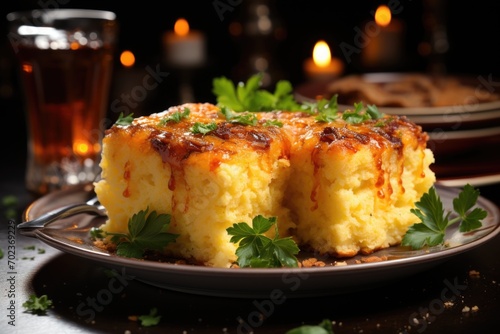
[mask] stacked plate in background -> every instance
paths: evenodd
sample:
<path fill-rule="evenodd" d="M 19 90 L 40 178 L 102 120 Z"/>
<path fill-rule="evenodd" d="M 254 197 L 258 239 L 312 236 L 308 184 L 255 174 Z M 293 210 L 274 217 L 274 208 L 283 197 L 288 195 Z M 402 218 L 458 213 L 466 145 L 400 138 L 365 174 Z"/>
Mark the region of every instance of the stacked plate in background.
<path fill-rule="evenodd" d="M 432 167 L 438 178 L 438 183 L 448 186 L 462 186 L 468 183 L 475 186 L 500 183 L 500 80 L 496 80 L 490 75 L 472 77 L 468 76 L 444 76 L 436 77 L 421 73 L 371 73 L 359 75 L 352 75 L 340 78 L 330 82 L 314 82 L 306 83 L 296 88 L 295 95 L 298 101 L 312 101 L 321 97 L 329 99 L 337 93 L 340 110 L 352 109 L 354 103 L 375 104 L 382 113 L 405 116 L 421 126 L 429 135 L 429 147 L 433 150 L 436 161 Z"/>

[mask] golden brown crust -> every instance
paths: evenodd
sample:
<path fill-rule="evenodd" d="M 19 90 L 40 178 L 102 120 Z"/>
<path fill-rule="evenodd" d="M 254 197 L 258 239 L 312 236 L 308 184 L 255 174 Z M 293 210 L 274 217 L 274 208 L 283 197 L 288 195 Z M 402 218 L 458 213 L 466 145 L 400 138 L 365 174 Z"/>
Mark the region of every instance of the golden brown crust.
<path fill-rule="evenodd" d="M 170 249 L 174 254 L 182 253 L 182 257 L 213 263 L 212 259 L 222 266 L 235 252 L 227 246 L 226 226 L 266 212 L 279 217 L 280 236 L 293 236 L 301 249 L 341 258 L 360 254 L 369 255 L 375 251 L 398 243 L 411 220 L 409 208 L 433 180 L 428 168 L 431 158 L 425 151 L 428 137 L 421 127 L 404 117 L 390 115 L 356 124 L 351 124 L 342 119 L 342 114 L 333 122 L 319 122 L 315 116 L 303 112 L 281 111 L 251 113 L 259 120 L 255 126 L 232 123 L 222 115 L 219 108 L 211 104 L 183 104 L 159 113 L 137 118 L 128 126 L 115 125 L 107 131 L 104 141 L 106 155 L 103 170 L 108 176 L 96 189 L 113 208 L 107 228 L 113 231 L 126 228 L 125 218 L 149 203 L 159 212 L 172 214 L 171 228 L 187 237 Z M 192 128 L 196 123 L 217 124 L 216 128 L 206 134 L 193 133 Z M 189 116 L 178 121 L 165 121 L 176 113 L 182 113 L 188 109 Z M 306 262 L 305 265 L 318 266 L 321 262 Z M 283 126 L 266 125 L 278 120 Z M 191 228 L 197 224 L 196 239 Z M 196 249 L 198 255 L 193 255 L 192 249 Z M 223 248 L 224 255 L 218 251 Z"/>
<path fill-rule="evenodd" d="M 219 108 L 210 104 L 185 104 L 181 106 L 172 107 L 161 113 L 135 119 L 132 125 L 124 127 L 115 126 L 108 130 L 107 136 L 113 136 L 116 132 L 126 131 L 128 136 L 133 137 L 138 132 L 148 132 L 148 141 L 151 146 L 162 158 L 163 162 L 167 163 L 174 167 L 178 167 L 193 154 L 207 152 L 211 152 L 211 167 L 215 168 L 223 161 L 228 159 L 234 154 L 245 149 L 251 149 L 257 151 L 265 151 L 271 149 L 271 143 L 278 137 L 282 137 L 283 133 L 276 127 L 266 126 L 261 122 L 255 126 L 249 126 L 228 122 L 219 112 Z M 191 128 L 197 123 L 209 124 L 213 122 L 217 123 L 217 128 L 206 135 L 192 133 Z M 187 107 L 190 111 L 189 116 L 179 122 L 167 122 L 162 125 L 161 121 L 177 112 L 182 112 Z M 281 155 L 285 157 L 290 155 L 285 146 Z"/>
<path fill-rule="evenodd" d="M 419 126 L 403 116 L 387 116 L 379 120 L 371 120 L 358 124 L 349 124 L 340 118 L 332 122 L 317 122 L 315 116 L 302 112 L 275 111 L 271 112 L 256 112 L 252 113 L 260 120 L 256 126 L 243 125 L 229 122 L 219 113 L 219 108 L 211 104 L 185 104 L 180 106 L 172 107 L 163 112 L 149 116 L 136 118 L 129 127 L 115 126 L 107 131 L 107 136 L 113 136 L 116 132 L 127 131 L 126 136 L 134 137 L 139 132 L 147 133 L 149 145 L 161 156 L 163 161 L 174 167 L 178 167 L 194 153 L 213 152 L 212 159 L 212 167 L 216 168 L 219 163 L 233 154 L 244 149 L 260 150 L 264 151 L 270 149 L 271 143 L 276 137 L 287 138 L 291 147 L 303 144 L 306 138 L 316 137 L 316 145 L 336 146 L 338 150 L 356 151 L 358 147 L 368 145 L 378 148 L 388 144 L 395 148 L 401 149 L 403 145 L 402 140 L 403 132 L 409 132 L 412 138 L 416 139 L 415 145 L 425 147 L 428 140 L 428 134 Z M 192 133 L 191 129 L 196 122 L 207 124 L 213 122 L 217 123 L 217 128 L 206 135 Z M 160 121 L 177 112 L 182 112 L 187 107 L 190 111 L 189 116 L 179 122 L 169 122 L 162 125 Z M 265 126 L 267 120 L 276 120 L 283 123 L 283 127 Z M 285 158 L 290 155 L 290 147 L 285 146 L 281 155 Z"/>

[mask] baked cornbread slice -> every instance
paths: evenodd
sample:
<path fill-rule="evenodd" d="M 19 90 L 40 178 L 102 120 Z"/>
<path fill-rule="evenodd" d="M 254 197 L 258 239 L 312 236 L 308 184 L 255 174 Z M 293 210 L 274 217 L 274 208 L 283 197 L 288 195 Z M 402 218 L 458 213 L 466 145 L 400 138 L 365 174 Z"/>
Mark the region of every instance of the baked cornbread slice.
<path fill-rule="evenodd" d="M 432 152 L 426 146 L 428 136 L 421 128 L 403 117 L 390 116 L 353 125 L 340 117 L 332 122 L 318 122 L 314 116 L 300 112 L 263 112 L 253 113 L 260 120 L 256 126 L 234 124 L 227 121 L 216 106 L 209 104 L 187 104 L 171 108 L 161 113 L 135 119 L 130 126 L 114 125 L 106 134 L 103 144 L 102 179 L 94 187 L 101 202 L 107 209 L 109 219 L 102 228 L 109 232 L 126 232 L 128 217 L 145 208 L 172 215 L 171 232 L 180 235 L 176 242 L 165 247 L 165 254 L 196 261 L 207 266 L 228 267 L 236 260 L 235 250 L 226 229 L 239 221 L 251 224 L 252 218 L 258 215 L 277 217 L 280 236 L 293 236 L 301 248 L 341 257 L 371 252 L 399 243 L 409 226 L 417 222 L 410 210 L 436 180 L 429 167 L 433 160 Z M 191 127 L 197 123 L 216 123 L 216 129 L 204 135 L 191 133 Z M 190 109 L 190 116 L 178 122 L 162 122 L 166 117 Z M 264 126 L 268 120 L 280 121 L 283 126 Z"/>
<path fill-rule="evenodd" d="M 369 254 L 376 250 L 399 244 L 408 227 L 417 221 L 410 210 L 419 199 L 435 183 L 435 176 L 429 167 L 434 160 L 432 152 L 426 148 L 427 136 L 420 127 L 402 117 L 386 117 L 380 120 L 371 120 L 358 124 L 351 124 L 341 119 L 327 123 L 312 121 L 310 116 L 299 113 L 282 113 L 277 116 L 284 122 L 284 131 L 293 135 L 290 158 L 291 171 L 285 204 L 291 211 L 296 227 L 294 233 L 301 248 L 338 257 L 350 257 L 360 253 Z"/>
<path fill-rule="evenodd" d="M 218 113 L 219 109 L 212 104 L 188 104 L 171 108 L 164 112 L 134 119 L 131 126 L 114 126 L 107 132 L 103 142 L 102 166 L 102 180 L 95 185 L 96 194 L 107 210 L 109 219 L 103 227 L 104 231 L 120 233 L 126 232 L 128 219 L 135 213 L 148 207 L 158 213 L 172 214 L 170 231 L 180 235 L 175 242 L 167 247 L 166 254 L 191 260 L 208 266 L 227 267 L 236 260 L 234 244 L 230 243 L 226 228 L 237 222 L 251 222 L 254 216 L 261 214 L 265 216 L 277 216 L 283 231 L 288 230 L 292 223 L 288 216 L 288 209 L 282 205 L 284 190 L 290 169 L 289 164 L 288 140 L 277 127 L 254 126 L 250 129 L 245 126 L 226 122 Z M 189 129 L 197 122 L 207 124 L 215 121 L 217 129 L 208 135 L 194 134 Z M 176 113 L 183 112 L 188 107 L 190 115 L 179 123 L 171 122 L 161 125 L 161 121 Z"/>

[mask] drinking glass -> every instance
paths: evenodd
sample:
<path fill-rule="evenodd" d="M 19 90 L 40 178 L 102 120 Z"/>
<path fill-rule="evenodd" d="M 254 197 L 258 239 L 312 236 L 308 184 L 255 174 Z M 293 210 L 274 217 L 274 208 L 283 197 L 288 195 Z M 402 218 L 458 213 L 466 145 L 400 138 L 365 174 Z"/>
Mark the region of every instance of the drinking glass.
<path fill-rule="evenodd" d="M 9 25 L 8 39 L 19 65 L 20 81 L 23 92 L 28 132 L 28 150 L 26 174 L 26 186 L 29 191 L 40 195 L 70 186 L 94 181 L 100 172 L 101 141 L 104 133 L 114 55 L 118 31 L 118 25 L 115 13 L 109 11 L 82 9 L 41 9 L 36 10 L 8 13 L 7 18 Z"/>

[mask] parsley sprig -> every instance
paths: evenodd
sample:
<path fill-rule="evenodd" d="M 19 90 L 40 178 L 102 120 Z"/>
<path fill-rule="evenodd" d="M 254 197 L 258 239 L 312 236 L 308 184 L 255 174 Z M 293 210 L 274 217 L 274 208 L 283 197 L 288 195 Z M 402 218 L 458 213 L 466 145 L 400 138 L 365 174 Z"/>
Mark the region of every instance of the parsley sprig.
<path fill-rule="evenodd" d="M 361 102 L 354 104 L 354 109 L 349 109 L 339 113 L 338 104 L 338 95 L 336 94 L 329 99 L 322 98 L 312 102 L 308 102 L 298 103 L 295 99 L 293 93 L 293 87 L 289 81 L 283 80 L 277 82 L 274 93 L 260 88 L 262 83 L 263 74 L 259 73 L 251 76 L 246 82 L 239 82 L 236 87 L 232 81 L 225 77 L 221 77 L 213 79 L 213 92 L 223 115 L 229 121 L 246 125 L 255 125 L 256 120 L 247 113 L 278 110 L 287 111 L 302 111 L 316 116 L 317 122 L 332 122 L 338 119 L 340 114 L 343 120 L 351 124 L 356 124 L 373 119 L 381 119 L 383 115 L 375 105 L 369 105 L 365 108 Z M 236 115 L 239 113 L 245 113 L 245 115 Z"/>
<path fill-rule="evenodd" d="M 31 294 L 28 300 L 23 303 L 22 306 L 29 312 L 33 314 L 37 314 L 40 315 L 45 314 L 48 309 L 53 305 L 52 300 L 48 299 L 48 295 L 43 295 L 39 297 L 38 298 L 35 294 Z"/>
<path fill-rule="evenodd" d="M 411 210 L 422 222 L 415 224 L 410 227 L 404 236 L 402 242 L 402 246 L 409 246 L 413 249 L 420 249 L 426 246 L 436 246 L 444 243 L 445 239 L 445 232 L 448 227 L 458 223 L 460 232 L 469 232 L 482 226 L 481 220 L 487 216 L 487 212 L 483 209 L 477 207 L 473 208 L 476 203 L 479 196 L 479 191 L 475 189 L 470 184 L 466 184 L 457 197 L 453 199 L 453 209 L 456 215 L 453 219 L 451 210 L 445 214 L 442 202 L 434 187 L 431 187 L 428 192 L 423 195 L 419 202 L 415 203 L 416 208 Z"/>
<path fill-rule="evenodd" d="M 232 236 L 230 240 L 233 243 L 239 243 L 236 253 L 237 257 L 237 264 L 241 267 L 265 268 L 294 267 L 298 267 L 298 261 L 295 256 L 299 251 L 298 247 L 291 237 L 280 238 L 276 224 L 276 217 L 265 218 L 261 214 L 253 218 L 251 226 L 243 222 L 234 224 L 227 229 L 228 234 Z M 274 239 L 269 238 L 263 234 L 269 230 L 274 224 L 276 231 Z"/>
<path fill-rule="evenodd" d="M 232 81 L 225 77 L 218 77 L 213 80 L 213 93 L 215 94 L 219 107 L 225 106 L 236 112 L 240 112 L 251 111 L 249 112 L 280 110 L 289 110 L 291 111 L 300 110 L 300 106 L 295 100 L 293 94 L 293 87 L 289 81 L 283 80 L 277 81 L 274 92 L 259 88 L 262 86 L 263 73 L 253 74 L 246 82 L 239 82 L 236 87 Z"/>
<path fill-rule="evenodd" d="M 106 235 L 112 236 L 111 241 L 117 245 L 117 255 L 127 257 L 138 258 L 142 258 L 146 250 L 161 250 L 170 243 L 175 241 L 178 235 L 170 233 L 168 231 L 171 216 L 167 214 L 157 214 L 155 210 L 149 213 L 149 207 L 145 210 L 142 210 L 132 216 L 128 222 L 128 233 L 121 233 L 105 232 Z M 99 234 L 94 231 L 94 236 Z"/>

